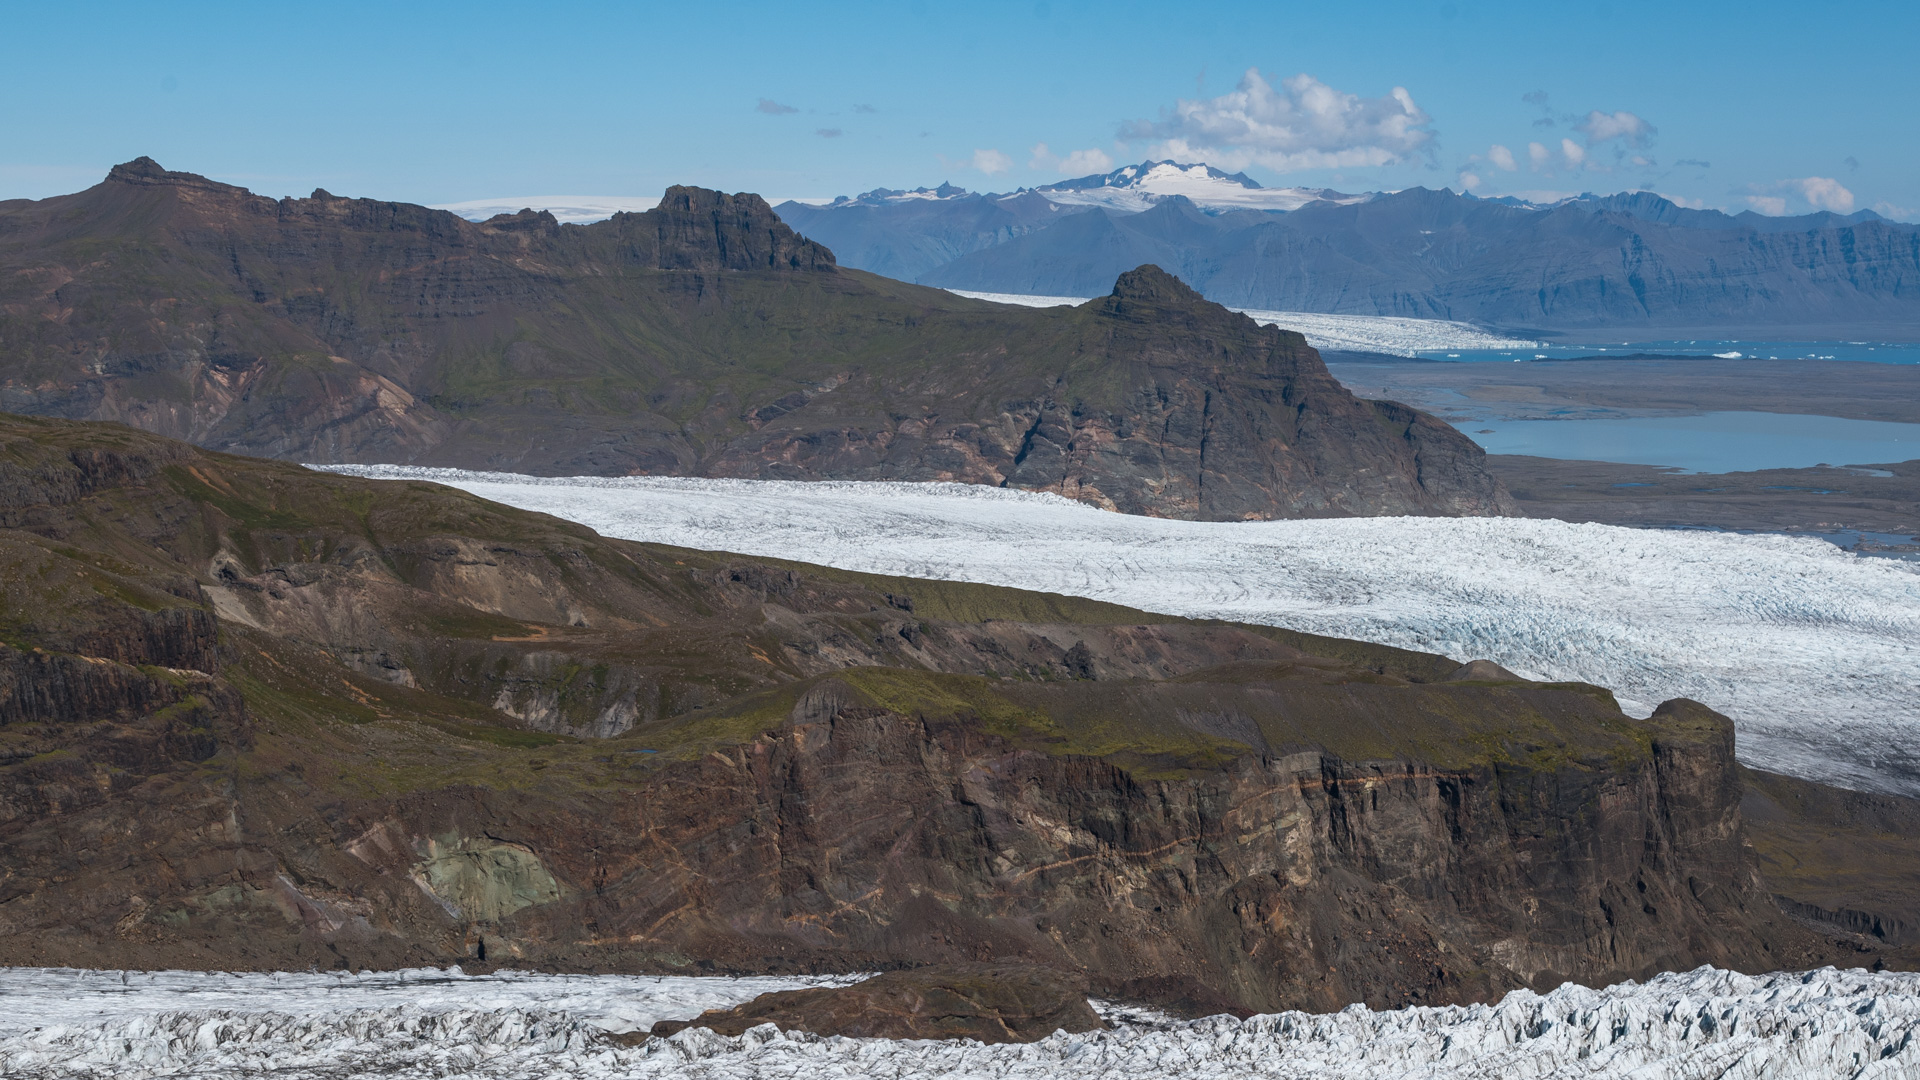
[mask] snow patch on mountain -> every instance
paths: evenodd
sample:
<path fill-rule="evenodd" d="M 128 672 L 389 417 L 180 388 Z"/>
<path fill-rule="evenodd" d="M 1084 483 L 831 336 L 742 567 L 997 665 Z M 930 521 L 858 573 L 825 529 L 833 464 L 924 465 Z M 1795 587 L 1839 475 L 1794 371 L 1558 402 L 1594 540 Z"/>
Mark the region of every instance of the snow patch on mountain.
<path fill-rule="evenodd" d="M 1531 678 L 1585 681 L 1610 688 L 1639 716 L 1670 697 L 1693 697 L 1734 718 L 1741 758 L 1751 765 L 1847 786 L 1920 795 L 1920 564 L 1860 557 L 1814 538 L 1656 530 L 1512 518 L 1371 518 L 1199 523 L 1110 513 L 1056 495 L 963 484 L 722 480 L 684 477 L 550 478 L 398 466 L 329 466 L 355 476 L 436 480 L 506 504 L 573 520 L 613 537 L 809 562 L 890 575 L 979 582 L 1089 597 L 1158 612 L 1272 625 L 1497 663 Z"/>
<path fill-rule="evenodd" d="M 1261 1078 L 1484 1080 L 1515 1076 L 1714 1080 L 1896 1080 L 1920 1068 L 1920 974 L 1834 970 L 1754 977 L 1706 968 L 1598 990 L 1567 984 L 1544 995 L 1517 990 L 1495 1004 L 1374 1011 L 1358 1004 L 1335 1014 L 1285 1013 L 1139 1025 L 1108 1009 L 1112 1030 L 1052 1036 L 1034 1044 L 989 1046 L 970 1041 L 855 1039 L 782 1032 L 767 1024 L 734 1038 L 695 1028 L 627 1047 L 606 1039 L 607 1030 L 631 1030 L 634 1015 L 690 1017 L 712 1002 L 745 1001 L 765 989 L 817 985 L 816 979 L 577 976 L 513 973 L 466 977 L 457 970 L 351 974 L 223 974 L 0 969 L 0 1073 L 20 1080 L 280 1077 L 289 1080 L 361 1077 L 599 1077 L 754 1080 L 805 1076 L 884 1079 L 926 1077 L 1067 1080 L 1144 1076 L 1202 1080 Z M 218 1003 L 201 995 L 218 985 Z"/>
<path fill-rule="evenodd" d="M 1084 177 L 1034 189 L 1041 195 L 1061 204 L 1098 206 L 1127 213 L 1142 212 L 1167 199 L 1182 195 L 1203 210 L 1218 212 L 1233 210 L 1292 211 L 1313 203 L 1345 205 L 1370 201 L 1376 193 L 1348 194 L 1322 188 L 1265 188 L 1241 173 L 1229 174 L 1202 163 L 1177 163 L 1169 160 L 1126 166 L 1108 174 Z"/>
<path fill-rule="evenodd" d="M 939 202 L 970 198 L 991 198 L 997 196 L 980 196 L 966 189 L 944 182 L 936 188 L 896 189 L 877 188 L 853 197 L 840 196 L 821 204 L 828 208 L 841 208 L 849 206 L 870 206 L 906 202 Z"/>
<path fill-rule="evenodd" d="M 1386 316 L 1362 316 L 1231 308 L 1261 323 L 1299 332 L 1318 350 L 1362 351 L 1410 357 L 1441 350 L 1511 350 L 1540 348 L 1539 341 L 1511 337 L 1459 322 Z M 1032 307 L 1076 306 L 1092 298 L 1001 293 L 948 289 L 958 295 L 1012 305 Z"/>
<path fill-rule="evenodd" d="M 952 201 L 967 199 L 1012 199 L 1031 192 L 1059 205 L 1099 207 L 1123 213 L 1140 213 L 1172 197 L 1185 197 L 1204 212 L 1217 213 L 1238 210 L 1285 212 L 1312 204 L 1345 205 L 1370 201 L 1380 193 L 1348 194 L 1324 188 L 1266 188 L 1241 173 L 1229 174 L 1202 163 L 1178 163 L 1168 160 L 1126 166 L 1106 174 L 1096 174 L 1009 193 L 975 193 L 945 182 L 936 188 L 876 189 L 857 196 L 841 196 L 826 205 L 830 208 L 885 205 L 892 203 Z"/>

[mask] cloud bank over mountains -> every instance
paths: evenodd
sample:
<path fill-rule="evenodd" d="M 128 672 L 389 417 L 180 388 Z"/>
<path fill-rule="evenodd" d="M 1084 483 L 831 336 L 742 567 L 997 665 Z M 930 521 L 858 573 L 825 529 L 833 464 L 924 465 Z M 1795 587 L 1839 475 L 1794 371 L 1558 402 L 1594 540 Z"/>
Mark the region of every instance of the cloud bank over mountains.
<path fill-rule="evenodd" d="M 1771 216 L 1781 216 L 1788 213 L 1790 204 L 1799 203 L 1815 211 L 1823 210 L 1844 214 L 1853 212 L 1856 200 L 1853 193 L 1834 178 L 1814 177 L 1782 180 L 1756 189 L 1755 193 L 1744 197 L 1745 202 L 1756 211 Z"/>
<path fill-rule="evenodd" d="M 1257 165 L 1282 173 L 1308 169 L 1372 167 L 1408 161 L 1424 155 L 1435 140 L 1430 119 L 1404 87 L 1394 86 L 1387 95 L 1372 99 L 1336 89 L 1305 72 L 1284 80 L 1276 88 L 1256 68 L 1246 71 L 1234 92 L 1204 100 L 1181 99 L 1157 121 L 1133 120 L 1120 126 L 1122 140 L 1155 140 L 1153 155 L 1181 160 L 1206 160 L 1228 170 Z"/>
<path fill-rule="evenodd" d="M 1210 97 L 1179 98 L 1156 118 L 1120 122 L 1111 148 L 1095 146 L 1056 151 L 1052 141 L 1035 142 L 1024 158 L 1025 173 L 1070 179 L 1109 171 L 1117 160 L 1145 151 L 1145 158 L 1207 164 L 1228 172 L 1257 167 L 1279 174 L 1406 167 L 1442 170 L 1440 126 L 1406 87 L 1397 85 L 1374 98 L 1336 87 L 1306 71 L 1275 80 L 1256 67 L 1247 69 L 1231 92 Z M 1749 210 L 1772 217 L 1822 211 L 1848 214 L 1864 203 L 1835 178 L 1818 176 L 1731 185 L 1719 198 L 1673 192 L 1668 182 L 1678 170 L 1699 170 L 1693 181 L 1703 180 L 1712 164 L 1693 156 L 1663 164 L 1653 156 L 1659 128 L 1641 113 L 1623 108 L 1564 111 L 1545 90 L 1533 90 L 1518 99 L 1533 115 L 1523 136 L 1489 144 L 1486 152 L 1467 154 L 1453 166 L 1455 187 L 1480 197 L 1511 196 L 1543 204 L 1561 201 L 1598 188 L 1659 192 L 1680 207 Z M 999 146 L 976 146 L 962 155 L 935 154 L 948 179 L 963 173 L 1018 176 L 1021 159 Z M 754 109 L 774 117 L 800 113 L 803 109 L 762 96 Z M 1883 201 L 1872 204 L 1875 211 L 1893 218 L 1911 218 L 1915 212 Z M 1334 174 L 1333 183 L 1375 185 L 1365 177 Z M 852 133 L 838 126 L 813 132 L 833 140 Z M 856 105 L 855 113 L 875 113 L 871 105 Z"/>
<path fill-rule="evenodd" d="M 1062 176 L 1077 176 L 1090 173 L 1106 172 L 1113 168 L 1113 160 L 1110 155 L 1097 148 L 1072 151 L 1063 157 L 1052 153 L 1047 143 L 1041 142 L 1033 147 L 1028 165 L 1030 169 L 1056 173 Z"/>

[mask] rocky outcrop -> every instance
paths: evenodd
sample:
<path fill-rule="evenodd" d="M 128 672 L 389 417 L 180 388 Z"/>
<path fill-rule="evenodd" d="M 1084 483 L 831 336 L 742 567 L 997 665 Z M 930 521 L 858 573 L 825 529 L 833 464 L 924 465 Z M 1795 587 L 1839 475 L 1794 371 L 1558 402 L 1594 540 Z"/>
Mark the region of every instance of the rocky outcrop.
<path fill-rule="evenodd" d="M 888 970 L 937 963 L 1029 963 L 1084 979 L 1094 992 L 1197 1012 L 1481 1000 L 1515 986 L 1605 982 L 1704 963 L 1772 971 L 1867 955 L 1781 915 L 1745 847 L 1730 724 L 1699 704 L 1675 701 L 1637 722 L 1598 687 L 1525 682 L 1438 656 L 953 582 L 904 581 L 606 540 L 585 529 L 419 482 L 375 482 L 194 450 L 123 428 L 0 418 L 0 458 L 27 477 L 0 533 L 0 867 L 0 964 L 294 969 L 481 962 L 578 970 L 771 972 Z M 167 465 L 74 478 L 96 449 Z"/>
<path fill-rule="evenodd" d="M 828 681 L 800 700 L 787 722 L 752 742 L 660 776 L 651 790 L 707 793 L 666 804 L 642 793 L 617 829 L 647 842 L 630 849 L 600 848 L 609 884 L 591 904 L 523 913 L 512 948 L 543 951 L 577 918 L 630 948 L 702 955 L 730 969 L 767 965 L 877 964 L 1005 958 L 1087 972 L 1102 996 L 1145 997 L 1199 1011 L 1477 1000 L 1514 986 L 1616 980 L 1704 962 L 1735 966 L 1772 963 L 1780 919 L 1741 852 L 1729 724 L 1693 704 L 1672 704 L 1650 731 L 1652 752 L 1631 765 L 1437 767 L 1414 759 L 1353 762 L 1315 751 L 1240 755 L 1188 776 L 1154 776 L 1084 757 L 1032 753 L 956 718 L 945 723 L 855 704 L 860 693 Z"/>
<path fill-rule="evenodd" d="M 1051 491 L 1127 512 L 1210 520 L 1364 514 L 1491 514 L 1513 510 L 1476 445 L 1443 423 L 1400 404 L 1359 401 L 1332 378 L 1304 339 L 1226 312 L 1151 265 L 1121 274 L 1110 297 L 1073 309 L 1036 310 L 992 304 L 838 268 L 831 252 L 783 225 L 759 196 L 674 186 L 656 209 L 579 227 L 533 210 L 476 223 L 419 206 L 331 196 L 274 200 L 139 159 L 84 193 L 0 207 L 0 409 L 39 415 L 118 421 L 220 450 L 312 462 L 412 463 L 565 475 L 658 474 L 813 479 L 949 480 Z"/>
<path fill-rule="evenodd" d="M 634 259 L 661 270 L 726 271 L 767 270 L 829 272 L 837 268 L 831 251 L 798 235 L 782 223 L 763 199 L 753 194 L 728 195 L 712 190 L 676 185 L 668 188 L 657 208 L 640 215 L 618 215 L 613 225 L 622 237 L 635 245 Z M 655 241 L 650 260 L 644 252 L 645 231 L 651 229 Z"/>
<path fill-rule="evenodd" d="M 1063 331 L 1074 334 L 1057 374 L 999 385 L 975 404 L 954 407 L 951 373 L 931 374 L 902 393 L 881 394 L 868 378 L 851 378 L 829 393 L 776 404 L 754 432 L 719 450 L 705 468 L 719 476 L 956 481 L 1053 492 L 1122 512 L 1211 520 L 1408 513 L 1513 513 L 1510 496 L 1484 472 L 1484 452 L 1446 423 L 1392 402 L 1361 401 L 1340 386 L 1301 335 L 1266 326 L 1207 301 L 1154 265 L 1121 274 L 1109 296 L 1077 309 Z"/>
<path fill-rule="evenodd" d="M 1086 999 L 1084 981 L 1056 970 L 1028 965 L 941 965 L 885 973 L 849 986 L 768 993 L 732 1009 L 710 1011 L 690 1021 L 659 1021 L 649 1034 L 665 1036 L 693 1025 L 736 1036 L 760 1024 L 771 1023 L 783 1030 L 856 1038 L 919 1039 L 971 1039 L 985 1043 L 1033 1042 L 1063 1030 L 1072 1034 L 1105 1027 Z"/>

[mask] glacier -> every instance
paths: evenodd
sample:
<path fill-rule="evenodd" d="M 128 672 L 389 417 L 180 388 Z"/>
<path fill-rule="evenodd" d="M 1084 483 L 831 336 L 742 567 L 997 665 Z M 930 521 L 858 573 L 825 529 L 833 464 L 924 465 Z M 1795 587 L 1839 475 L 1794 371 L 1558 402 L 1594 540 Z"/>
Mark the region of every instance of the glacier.
<path fill-rule="evenodd" d="M 1503 335 L 1463 322 L 1391 316 L 1345 315 L 1230 307 L 1261 325 L 1272 325 L 1301 333 L 1315 349 L 1381 353 L 1412 358 L 1424 353 L 1446 350 L 1528 350 L 1543 347 L 1542 342 Z M 1029 307 L 1077 306 L 1093 298 L 947 289 L 954 294 L 997 303 Z"/>
<path fill-rule="evenodd" d="M 761 1026 L 735 1038 L 696 1028 L 623 1046 L 606 1034 L 749 999 L 768 989 L 821 985 L 823 978 L 576 976 L 507 972 L 469 976 L 456 969 L 365 973 L 209 973 L 0 968 L 0 1073 L 15 1080 L 279 1077 L 286 1080 L 404 1077 L 789 1080 L 793 1078 L 998 1078 L 1002 1080 L 1115 1080 L 1132 1077 L 1483 1080 L 1516 1077 L 1630 1077 L 1636 1080 L 1893 1080 L 1920 1072 L 1920 974 L 1833 970 L 1750 976 L 1705 967 L 1597 990 L 1567 983 L 1543 995 L 1520 989 L 1494 1004 L 1375 1011 L 1357 1005 L 1333 1014 L 1288 1013 L 1175 1021 L 1099 1005 L 1112 1028 L 1020 1045 L 824 1037 Z"/>
<path fill-rule="evenodd" d="M 515 214 L 523 209 L 546 210 L 562 223 L 584 224 L 607 219 L 619 213 L 641 213 L 652 209 L 660 202 L 658 197 L 591 196 L 548 195 L 543 196 L 499 197 L 436 205 L 429 208 L 449 211 L 472 221 L 483 221 L 500 214 Z"/>
<path fill-rule="evenodd" d="M 1264 624 L 1498 663 L 1530 678 L 1585 681 L 1609 688 L 1635 716 L 1672 697 L 1693 697 L 1733 717 L 1742 760 L 1754 766 L 1854 788 L 1920 795 L 1920 564 L 1858 556 L 1814 538 L 1631 528 L 1519 518 L 1364 518 L 1200 523 L 1117 514 L 1049 494 L 952 483 L 760 481 L 670 477 L 552 478 L 403 466 L 324 466 L 354 476 L 438 481 L 510 505 L 580 522 L 605 535 L 690 548 L 796 560 L 879 574 L 979 582 L 1088 597 L 1169 614 Z"/>

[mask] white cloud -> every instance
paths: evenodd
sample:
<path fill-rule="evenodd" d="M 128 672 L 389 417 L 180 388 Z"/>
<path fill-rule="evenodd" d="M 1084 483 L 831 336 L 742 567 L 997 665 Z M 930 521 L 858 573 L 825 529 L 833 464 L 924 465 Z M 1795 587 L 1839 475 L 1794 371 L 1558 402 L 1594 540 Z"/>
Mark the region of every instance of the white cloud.
<path fill-rule="evenodd" d="M 1491 146 L 1487 157 L 1489 161 L 1502 170 L 1510 172 L 1516 171 L 1517 165 L 1512 151 L 1504 145 L 1495 144 Z"/>
<path fill-rule="evenodd" d="M 1110 171 L 1113 166 L 1113 159 L 1104 152 L 1096 148 L 1072 151 L 1061 165 L 1061 171 L 1070 174 L 1079 174 L 1098 173 Z"/>
<path fill-rule="evenodd" d="M 1529 167 L 1533 172 L 1551 176 L 1560 172 L 1609 171 L 1605 167 L 1589 161 L 1586 149 L 1580 144 L 1569 138 L 1563 138 L 1557 148 L 1550 148 L 1538 142 L 1531 142 L 1528 146 Z"/>
<path fill-rule="evenodd" d="M 1849 213 L 1854 209 L 1855 199 L 1854 194 L 1833 178 L 1808 177 L 1801 179 L 1786 181 L 1786 184 L 1796 189 L 1804 200 L 1816 209 L 1824 209 L 1839 213 Z"/>
<path fill-rule="evenodd" d="M 1230 169 L 1256 164 L 1281 172 L 1318 168 L 1370 167 L 1401 161 L 1425 152 L 1432 143 L 1431 121 L 1403 87 L 1395 87 L 1385 97 L 1365 98 L 1333 88 L 1304 73 L 1273 86 L 1255 69 L 1249 69 L 1233 92 L 1207 100 L 1181 100 L 1157 122 L 1134 121 L 1122 126 L 1122 138 L 1158 140 L 1156 155 L 1191 161 L 1201 160 Z"/>
<path fill-rule="evenodd" d="M 972 168 L 988 175 L 993 175 L 1009 171 L 1013 166 L 1013 161 L 1008 155 L 997 149 L 976 149 L 969 162 Z"/>
<path fill-rule="evenodd" d="M 1472 191 L 1483 183 L 1482 178 L 1471 172 L 1463 171 L 1459 173 L 1458 180 L 1463 190 Z"/>
<path fill-rule="evenodd" d="M 1753 185 L 1748 189 L 1754 193 L 1743 197 L 1745 201 L 1760 213 L 1777 216 L 1788 214 L 1790 203 L 1802 203 L 1811 211 L 1826 210 L 1841 214 L 1850 213 L 1855 207 L 1855 195 L 1833 178 L 1806 177 L 1779 181 L 1768 185 Z"/>
<path fill-rule="evenodd" d="M 1912 208 L 1898 206 L 1886 201 L 1881 201 L 1874 204 L 1872 208 L 1876 213 L 1891 219 L 1906 221 L 1912 221 L 1920 216 L 1920 212 Z"/>
<path fill-rule="evenodd" d="M 1618 111 L 1610 114 L 1595 110 L 1573 126 L 1585 135 L 1587 146 L 1594 146 L 1613 139 L 1621 139 L 1636 147 L 1644 147 L 1657 129 L 1640 117 L 1628 111 Z"/>
<path fill-rule="evenodd" d="M 1051 152 L 1046 143 L 1039 143 L 1033 148 L 1028 165 L 1029 169 L 1055 172 L 1069 176 L 1080 176 L 1111 171 L 1113 165 L 1113 159 L 1104 152 L 1096 148 L 1072 151 L 1063 158 Z"/>
<path fill-rule="evenodd" d="M 1684 196 L 1655 192 L 1662 197 L 1679 207 L 1698 210 L 1705 209 L 1706 204 L 1702 198 L 1688 198 Z"/>

